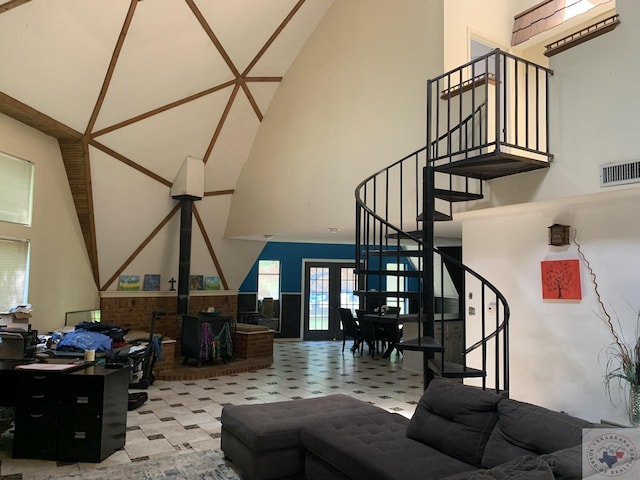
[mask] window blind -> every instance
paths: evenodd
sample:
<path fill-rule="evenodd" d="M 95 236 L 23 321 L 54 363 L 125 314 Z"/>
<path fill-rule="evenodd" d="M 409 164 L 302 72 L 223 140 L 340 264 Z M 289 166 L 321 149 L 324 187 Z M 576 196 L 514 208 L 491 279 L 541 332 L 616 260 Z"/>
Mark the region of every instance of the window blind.
<path fill-rule="evenodd" d="M 34 173 L 34 165 L 32 162 L 14 157 L 5 153 L 0 152 L 0 221 L 16 223 L 30 226 L 32 217 L 32 205 Z"/>
<path fill-rule="evenodd" d="M 20 240 L 0 238 L 0 312 L 5 312 L 13 306 L 26 303 L 27 299 L 28 271 L 29 249 L 29 242 L 25 240 Z"/>

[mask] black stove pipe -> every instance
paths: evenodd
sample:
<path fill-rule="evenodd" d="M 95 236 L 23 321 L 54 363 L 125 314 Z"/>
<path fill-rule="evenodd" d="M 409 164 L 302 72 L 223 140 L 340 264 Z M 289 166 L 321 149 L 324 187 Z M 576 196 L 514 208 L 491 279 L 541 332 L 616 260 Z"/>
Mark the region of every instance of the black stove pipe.
<path fill-rule="evenodd" d="M 190 270 L 191 248 L 193 203 L 194 198 L 189 196 L 183 196 L 179 198 L 181 202 L 180 235 L 179 264 L 177 302 L 177 316 L 189 315 Z"/>

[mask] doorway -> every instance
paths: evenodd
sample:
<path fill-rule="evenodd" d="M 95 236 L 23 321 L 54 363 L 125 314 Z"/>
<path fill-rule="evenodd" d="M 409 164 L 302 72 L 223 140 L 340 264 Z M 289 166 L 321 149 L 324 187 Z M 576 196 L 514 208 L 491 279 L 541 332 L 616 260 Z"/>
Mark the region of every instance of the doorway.
<path fill-rule="evenodd" d="M 355 311 L 359 306 L 359 298 L 353 294 L 357 284 L 354 271 L 355 263 L 335 262 L 309 261 L 304 263 L 304 291 L 303 340 L 329 340 L 342 338 L 341 327 L 337 307 L 349 308 Z"/>

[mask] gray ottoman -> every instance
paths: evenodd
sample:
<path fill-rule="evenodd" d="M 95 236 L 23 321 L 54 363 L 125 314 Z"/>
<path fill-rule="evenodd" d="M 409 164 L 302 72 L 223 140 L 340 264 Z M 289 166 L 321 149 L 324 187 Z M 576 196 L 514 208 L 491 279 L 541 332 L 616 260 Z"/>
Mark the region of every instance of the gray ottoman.
<path fill-rule="evenodd" d="M 300 444 L 300 429 L 303 424 L 324 419 L 373 414 L 385 411 L 378 407 L 342 394 L 336 394 L 322 397 L 264 404 L 240 405 L 227 405 L 223 408 L 221 418 L 222 427 L 221 438 L 221 448 L 225 455 L 243 475 L 244 480 L 271 480 L 281 478 L 304 478 L 304 451 Z"/>

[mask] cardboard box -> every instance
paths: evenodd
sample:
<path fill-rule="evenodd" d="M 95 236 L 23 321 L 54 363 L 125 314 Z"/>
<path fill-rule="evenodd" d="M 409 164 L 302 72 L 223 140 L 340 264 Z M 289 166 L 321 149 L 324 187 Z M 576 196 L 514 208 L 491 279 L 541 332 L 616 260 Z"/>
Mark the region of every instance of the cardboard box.
<path fill-rule="evenodd" d="M 0 313 L 0 324 L 17 323 L 29 323 L 29 319 L 31 318 L 31 305 L 19 305 L 12 308 L 8 312 L 4 312 Z"/>

